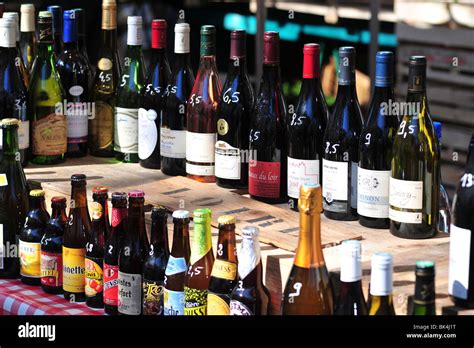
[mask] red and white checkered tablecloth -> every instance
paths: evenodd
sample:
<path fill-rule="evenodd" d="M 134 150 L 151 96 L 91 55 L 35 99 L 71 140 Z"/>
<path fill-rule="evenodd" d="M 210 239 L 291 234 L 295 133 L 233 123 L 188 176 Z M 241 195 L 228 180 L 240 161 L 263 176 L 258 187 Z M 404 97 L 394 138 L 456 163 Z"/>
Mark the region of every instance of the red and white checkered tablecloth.
<path fill-rule="evenodd" d="M 90 308 L 84 303 L 71 303 L 65 300 L 62 294 L 58 295 L 47 294 L 43 292 L 40 286 L 31 286 L 23 284 L 19 279 L 0 279 L 0 315 L 104 315 L 104 309 L 94 309 Z"/>

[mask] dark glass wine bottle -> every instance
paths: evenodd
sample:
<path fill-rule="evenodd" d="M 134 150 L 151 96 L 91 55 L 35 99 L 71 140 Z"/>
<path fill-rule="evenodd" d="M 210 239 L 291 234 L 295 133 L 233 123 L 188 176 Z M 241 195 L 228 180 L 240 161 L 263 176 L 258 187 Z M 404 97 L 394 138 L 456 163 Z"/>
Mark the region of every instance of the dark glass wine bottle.
<path fill-rule="evenodd" d="M 18 12 L 4 12 L 2 17 L 6 19 L 10 18 L 15 21 L 16 43 L 16 64 L 18 68 L 21 72 L 22 79 L 26 87 L 28 87 L 29 79 L 29 74 L 24 64 L 21 52 L 20 41 L 20 35 L 21 37 L 20 31 L 19 16 Z"/>
<path fill-rule="evenodd" d="M 375 87 L 368 113 L 368 119 L 361 133 L 359 145 L 358 185 L 357 190 L 358 199 L 357 206 L 360 224 L 366 227 L 375 228 L 389 228 L 389 185 L 393 142 L 399 123 L 398 114 L 393 114 L 389 106 L 395 101 L 393 95 L 393 52 L 380 51 L 376 56 L 376 66 Z"/>
<path fill-rule="evenodd" d="M 469 151 L 465 172 L 459 181 L 453 201 L 452 217 L 450 231 L 449 275 L 449 294 L 451 298 L 456 305 L 461 307 L 474 308 L 474 239 L 472 234 L 474 230 L 474 133 L 470 140 Z"/>
<path fill-rule="evenodd" d="M 323 184 L 323 206 L 325 216 L 331 219 L 340 220 L 358 220 L 357 207 L 357 171 L 359 159 L 358 147 L 363 121 L 361 112 L 356 92 L 355 69 L 355 49 L 351 47 L 340 47 L 339 54 L 338 89 L 335 104 L 324 135 Z"/>
<path fill-rule="evenodd" d="M 395 315 L 395 311 L 393 305 L 393 297 L 392 293 L 393 285 L 392 277 L 393 275 L 393 258 L 391 254 L 387 253 L 377 253 L 372 256 L 371 264 L 372 270 L 371 268 L 370 292 L 369 315 Z"/>
<path fill-rule="evenodd" d="M 172 72 L 169 84 L 164 92 L 162 105 L 160 145 L 160 153 L 162 157 L 161 169 L 164 174 L 169 175 L 177 175 L 186 176 L 186 131 L 187 119 L 186 115 L 187 105 L 187 101 L 194 83 L 194 75 L 190 65 L 190 28 L 188 23 L 177 23 L 175 26 L 175 44 L 174 48 L 176 59 Z"/>
<path fill-rule="evenodd" d="M 21 33 L 20 38 L 20 44 L 22 55 L 23 61 L 28 71 L 32 71 L 32 65 L 37 53 L 37 47 L 35 19 L 35 6 L 32 4 L 22 4 L 20 7 L 21 16 L 20 29 Z"/>
<path fill-rule="evenodd" d="M 247 74 L 246 41 L 246 32 L 242 30 L 233 30 L 230 35 L 230 55 L 229 70 L 219 103 L 217 112 L 218 116 L 217 125 L 217 142 L 215 146 L 215 172 L 217 184 L 222 187 L 231 188 L 244 188 L 248 186 L 249 141 L 250 123 L 250 116 L 254 106 L 254 93 Z"/>
<path fill-rule="evenodd" d="M 86 28 L 87 24 L 86 15 L 84 9 L 80 8 L 76 8 L 72 10 L 76 13 L 76 14 L 78 29 L 77 35 L 78 39 L 78 48 L 80 52 L 85 59 L 89 67 L 89 70 L 93 71 L 92 70 L 88 53 L 87 49 L 86 38 Z"/>
<path fill-rule="evenodd" d="M 171 73 L 167 56 L 167 20 L 159 19 L 152 20 L 152 55 L 149 72 L 144 86 L 141 91 L 139 102 L 140 107 L 138 115 L 138 153 L 140 160 L 140 165 L 146 168 L 156 169 L 160 169 L 161 165 L 160 146 L 161 114 L 163 98 L 163 94 L 168 84 Z"/>
<path fill-rule="evenodd" d="M 138 16 L 129 16 L 127 20 L 128 25 L 127 44 L 127 49 L 124 61 L 122 74 L 117 88 L 114 124 L 114 147 L 117 159 L 129 163 L 136 163 L 139 161 L 138 154 L 138 120 L 139 94 L 145 82 L 146 70 L 142 53 L 142 17 Z"/>
<path fill-rule="evenodd" d="M 415 286 L 415 292 L 413 300 L 413 306 L 411 312 L 412 315 L 436 315 L 435 298 L 436 298 L 435 289 L 435 264 L 431 261 L 417 261 L 415 272 L 416 277 Z"/>
<path fill-rule="evenodd" d="M 62 40 L 63 32 L 63 11 L 61 6 L 55 5 L 47 6 L 47 10 L 52 13 L 53 17 L 53 27 L 54 47 L 54 51 L 57 58 L 63 50 L 63 44 Z"/>
<path fill-rule="evenodd" d="M 93 116 L 93 105 L 90 99 L 90 93 L 89 89 L 91 77 L 91 73 L 87 61 L 78 48 L 77 33 L 78 24 L 76 11 L 72 10 L 68 11 L 64 11 L 64 31 L 63 35 L 64 47 L 63 51 L 59 56 L 56 65 L 65 94 L 65 99 L 62 104 L 63 111 L 67 118 L 67 130 L 68 134 L 67 157 L 81 157 L 87 155 L 88 119 Z"/>
<path fill-rule="evenodd" d="M 437 232 L 438 209 L 439 196 L 440 162 L 439 145 L 430 114 L 426 94 L 426 58 L 422 56 L 411 56 L 409 63 L 408 90 L 407 100 L 403 109 L 404 113 L 393 143 L 390 184 L 389 193 L 390 191 L 389 205 L 390 231 L 393 235 L 404 238 L 417 239 L 433 237 Z"/>
<path fill-rule="evenodd" d="M 282 90 L 280 74 L 279 34 L 275 32 L 264 32 L 263 74 L 251 119 L 250 135 L 250 154 L 248 190 L 252 198 L 268 203 L 284 203 L 287 198 L 287 167 L 286 118 L 286 107 Z"/>
<path fill-rule="evenodd" d="M 299 188 L 302 184 L 310 182 L 321 184 L 322 163 L 323 151 L 323 139 L 328 119 L 328 111 L 325 99 L 322 90 L 320 76 L 320 48 L 318 44 L 311 43 L 304 45 L 303 53 L 304 55 L 303 68 L 303 80 L 299 97 L 295 113 L 287 115 L 288 143 L 288 162 L 287 189 L 290 208 L 297 211 L 298 207 Z"/>

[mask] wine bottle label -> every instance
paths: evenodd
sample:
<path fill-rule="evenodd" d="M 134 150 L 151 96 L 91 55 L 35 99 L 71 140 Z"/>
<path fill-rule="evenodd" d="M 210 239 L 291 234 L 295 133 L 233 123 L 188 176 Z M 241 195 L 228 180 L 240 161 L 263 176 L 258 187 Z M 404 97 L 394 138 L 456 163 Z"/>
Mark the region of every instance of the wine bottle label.
<path fill-rule="evenodd" d="M 103 71 L 109 71 L 112 69 L 113 65 L 113 61 L 108 58 L 104 57 L 100 58 L 97 64 L 97 66 L 98 70 Z M 101 81 L 104 82 L 104 79 L 103 81 L 101 76 Z"/>
<path fill-rule="evenodd" d="M 187 270 L 187 266 L 186 262 L 184 258 L 176 258 L 171 255 L 170 254 L 169 258 L 165 272 L 165 275 L 168 276 L 174 275 L 176 274 L 183 273 Z"/>
<path fill-rule="evenodd" d="M 389 214 L 389 184 L 391 171 L 369 170 L 359 167 L 358 172 L 358 203 L 357 210 L 359 215 L 374 218 L 388 218 Z"/>
<path fill-rule="evenodd" d="M 224 279 L 232 281 L 236 279 L 237 271 L 237 265 L 233 263 L 218 259 L 216 259 L 213 265 L 211 276 L 222 279 Z"/>
<path fill-rule="evenodd" d="M 184 315 L 184 292 L 180 291 L 175 291 L 164 289 L 164 315 L 168 316 L 177 315 Z"/>
<path fill-rule="evenodd" d="M 215 145 L 215 174 L 217 178 L 227 179 L 240 180 L 241 176 L 241 164 L 240 149 L 233 147 L 226 142 L 222 141 L 217 141 Z"/>
<path fill-rule="evenodd" d="M 138 109 L 115 107 L 115 122 L 114 147 L 115 151 L 123 153 L 138 153 Z"/>
<path fill-rule="evenodd" d="M 30 133 L 29 126 L 29 121 L 26 120 L 21 122 L 19 126 L 18 131 L 19 149 L 22 150 L 29 148 L 30 144 L 29 137 L 29 131 Z"/>
<path fill-rule="evenodd" d="M 90 122 L 90 134 L 93 138 L 96 145 L 99 149 L 105 149 L 111 146 L 113 142 L 114 134 L 114 110 L 112 106 L 105 102 L 101 101 L 95 101 L 95 116 Z"/>
<path fill-rule="evenodd" d="M 167 128 L 161 127 L 160 146 L 160 156 L 171 158 L 186 159 L 186 130 L 174 130 Z"/>
<path fill-rule="evenodd" d="M 207 298 L 208 292 L 207 290 L 197 289 L 190 288 L 185 286 L 184 291 L 185 298 L 184 299 L 184 315 L 207 315 Z"/>
<path fill-rule="evenodd" d="M 32 123 L 32 147 L 33 155 L 42 156 L 52 156 L 65 154 L 67 150 L 67 124 L 66 117 L 63 115 L 53 113 Z"/>
<path fill-rule="evenodd" d="M 104 262 L 103 276 L 104 274 L 104 303 L 108 305 L 114 306 L 118 306 L 118 277 L 119 267 L 116 265 L 110 265 Z"/>
<path fill-rule="evenodd" d="M 143 284 L 143 315 L 163 315 L 163 295 L 164 291 L 163 282 L 156 281 L 144 279 Z"/>
<path fill-rule="evenodd" d="M 138 154 L 140 159 L 144 160 L 150 157 L 154 151 L 157 145 L 158 141 L 158 130 L 156 124 L 156 119 L 159 117 L 156 111 L 152 109 L 148 110 L 140 108 L 138 112 Z"/>
<path fill-rule="evenodd" d="M 40 259 L 41 261 L 40 243 L 35 243 L 25 242 L 20 239 L 19 242 L 19 246 L 20 270 L 20 274 L 23 276 L 35 278 L 40 278 L 41 276 Z"/>
<path fill-rule="evenodd" d="M 471 258 L 471 243 L 472 233 L 470 230 L 458 227 L 451 223 L 450 232 L 450 242 L 449 265 L 449 275 L 448 279 L 449 289 L 449 294 L 460 299 L 467 300 L 468 296 L 468 293 L 472 291 L 469 287 L 470 266 L 472 261 Z"/>
<path fill-rule="evenodd" d="M 141 315 L 142 299 L 142 276 L 139 274 L 130 274 L 119 271 L 118 282 L 118 311 L 123 314 L 130 315 Z"/>
<path fill-rule="evenodd" d="M 229 296 L 225 294 L 220 294 L 208 293 L 207 303 L 207 315 L 226 315 L 226 316 L 230 315 L 230 305 L 229 307 L 230 300 Z"/>
<path fill-rule="evenodd" d="M 249 164 L 249 194 L 259 197 L 272 198 L 278 198 L 280 194 L 281 166 L 281 162 L 267 162 L 251 160 Z"/>
<path fill-rule="evenodd" d="M 231 300 L 230 303 L 230 315 L 247 316 L 255 315 L 254 314 L 246 305 L 239 301 L 235 300 Z"/>
<path fill-rule="evenodd" d="M 344 213 L 348 211 L 348 162 L 340 162 L 323 159 L 323 179 L 322 194 L 324 199 L 323 204 L 323 209 L 333 212 Z"/>
<path fill-rule="evenodd" d="M 187 131 L 186 136 L 186 160 L 188 161 L 200 163 L 214 163 L 215 148 L 216 138 L 216 133 L 198 133 Z"/>
<path fill-rule="evenodd" d="M 103 271 L 102 267 L 103 263 L 103 259 L 101 258 L 86 257 L 85 262 L 85 290 L 86 296 L 91 297 L 95 296 L 99 293 L 103 292 Z"/>
<path fill-rule="evenodd" d="M 320 177 L 319 168 L 320 164 L 319 160 L 311 160 L 297 159 L 288 157 L 288 180 L 287 182 L 288 196 L 292 198 L 299 199 L 299 190 L 302 185 L 306 183 L 320 183 Z"/>
<path fill-rule="evenodd" d="M 118 226 L 127 215 L 127 209 L 125 208 L 112 208 L 112 215 L 111 222 L 111 226 L 114 227 Z"/>
<path fill-rule="evenodd" d="M 417 224 L 422 223 L 423 191 L 423 181 L 415 181 L 401 180 L 390 177 L 389 184 L 390 182 L 389 191 L 389 202 L 390 206 L 389 211 L 389 218 L 392 220 L 405 223 L 412 223 Z M 410 211 L 401 211 L 401 209 L 406 210 L 412 210 Z"/>
<path fill-rule="evenodd" d="M 8 181 L 7 177 L 5 173 L 0 173 L 0 187 L 4 186 L 8 186 Z"/>
<path fill-rule="evenodd" d="M 41 251 L 41 261 L 40 259 L 41 267 L 41 284 L 46 286 L 55 287 L 61 287 L 63 284 L 62 273 L 63 269 L 62 254 L 60 253 L 54 253 L 43 251 Z"/>
<path fill-rule="evenodd" d="M 68 143 L 74 144 L 87 142 L 88 128 L 88 117 L 87 112 L 84 112 L 82 105 L 86 103 L 69 103 L 74 105 L 68 106 L 66 113 L 67 117 L 68 136 L 67 134 L 68 140 L 67 138 Z M 78 88 L 82 89 L 82 86 L 73 86 L 70 90 L 70 94 L 73 88 Z"/>
<path fill-rule="evenodd" d="M 85 283 L 85 279 L 84 275 L 85 271 L 85 258 L 86 248 L 68 248 L 63 246 L 63 289 L 68 292 L 75 293 L 80 293 L 84 292 Z"/>

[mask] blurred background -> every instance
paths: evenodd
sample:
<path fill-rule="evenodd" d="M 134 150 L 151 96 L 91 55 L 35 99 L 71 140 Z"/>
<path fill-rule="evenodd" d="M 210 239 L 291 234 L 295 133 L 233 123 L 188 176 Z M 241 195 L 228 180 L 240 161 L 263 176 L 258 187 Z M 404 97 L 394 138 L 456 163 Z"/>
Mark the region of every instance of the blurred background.
<path fill-rule="evenodd" d="M 165 18 L 168 23 L 168 51 L 171 65 L 173 63 L 174 23 L 186 21 L 191 25 L 191 52 L 193 69 L 197 69 L 199 60 L 199 27 L 205 24 L 215 25 L 217 29 L 217 63 L 223 82 L 227 70 L 229 50 L 229 31 L 235 29 L 246 29 L 249 35 L 247 44 L 249 73 L 252 81 L 257 89 L 261 71 L 263 31 L 270 30 L 279 31 L 281 40 L 281 69 L 285 95 L 288 105 L 295 105 L 301 84 L 303 44 L 313 42 L 321 44 L 322 84 L 329 106 L 333 105 L 337 89 L 337 48 L 347 45 L 354 46 L 357 51 L 357 92 L 364 114 L 369 103 L 376 50 L 389 50 L 394 52 L 396 58 L 395 75 L 397 101 L 405 100 L 408 56 L 415 54 L 426 55 L 429 63 L 427 91 L 432 118 L 443 123 L 442 151 L 442 170 L 443 182 L 451 198 L 465 162 L 468 145 L 474 126 L 474 1 L 348 0 L 279 1 L 275 0 L 139 0 L 133 1 L 117 0 L 119 47 L 122 59 L 126 45 L 126 21 L 128 15 L 139 15 L 143 17 L 144 27 L 144 51 L 146 60 L 150 58 L 151 30 L 152 18 Z M 19 11 L 21 3 L 34 3 L 37 10 L 45 9 L 49 5 L 60 5 L 65 9 L 81 7 L 86 10 L 88 51 L 91 62 L 96 62 L 101 19 L 101 0 L 5 1 L 7 11 Z"/>

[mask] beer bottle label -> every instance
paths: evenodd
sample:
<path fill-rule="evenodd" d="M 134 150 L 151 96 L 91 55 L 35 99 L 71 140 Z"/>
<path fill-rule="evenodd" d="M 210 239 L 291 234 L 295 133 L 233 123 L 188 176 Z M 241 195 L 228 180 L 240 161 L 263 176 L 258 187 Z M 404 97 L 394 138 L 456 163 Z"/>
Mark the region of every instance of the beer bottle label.
<path fill-rule="evenodd" d="M 254 314 L 246 305 L 239 301 L 235 300 L 231 300 L 230 303 L 230 315 L 237 315 L 241 316 L 254 315 Z"/>
<path fill-rule="evenodd" d="M 41 260 L 40 247 L 40 243 L 35 243 L 25 242 L 19 239 L 20 263 L 21 266 L 20 273 L 22 276 L 34 278 L 41 278 L 40 258 Z"/>
<path fill-rule="evenodd" d="M 52 253 L 44 251 L 41 251 L 41 284 L 46 286 L 55 287 L 61 287 L 63 284 L 62 273 L 63 269 L 62 254 L 60 253 Z"/>
<path fill-rule="evenodd" d="M 207 290 L 197 289 L 190 288 L 185 286 L 184 289 L 185 298 L 185 302 L 184 315 L 207 315 L 207 298 L 208 292 Z"/>
<path fill-rule="evenodd" d="M 102 269 L 103 259 L 101 258 L 86 257 L 85 262 L 85 279 L 86 283 L 85 286 L 85 290 L 86 296 L 90 297 L 94 297 L 99 293 L 103 292 L 103 271 Z"/>
<path fill-rule="evenodd" d="M 177 315 L 184 315 L 184 292 L 180 291 L 175 291 L 164 289 L 164 315 L 170 316 Z"/>
<path fill-rule="evenodd" d="M 176 275 L 174 274 L 184 273 L 187 269 L 187 267 L 186 262 L 184 258 L 176 258 L 171 255 L 170 254 L 165 273 L 166 276 Z"/>
<path fill-rule="evenodd" d="M 237 271 L 237 265 L 233 263 L 218 259 L 216 259 L 213 265 L 211 276 L 222 279 L 230 280 L 232 281 L 236 279 Z"/>
<path fill-rule="evenodd" d="M 85 281 L 84 273 L 85 271 L 85 258 L 86 248 L 68 248 L 63 246 L 63 289 L 68 292 L 75 293 L 84 293 Z"/>
<path fill-rule="evenodd" d="M 130 315 L 141 315 L 142 299 L 142 276 L 139 274 L 130 274 L 119 271 L 118 282 L 118 311 L 123 314 Z"/>
<path fill-rule="evenodd" d="M 143 315 L 163 315 L 163 293 L 164 289 L 163 282 L 144 279 L 143 284 Z"/>
<path fill-rule="evenodd" d="M 207 303 L 208 301 L 207 310 L 207 315 L 230 315 L 230 308 L 229 306 L 230 298 L 227 294 L 222 294 L 208 293 Z"/>
<path fill-rule="evenodd" d="M 104 263 L 104 267 L 103 271 L 104 277 L 104 302 L 106 305 L 117 306 L 118 304 L 118 278 L 119 266 L 111 265 Z"/>

